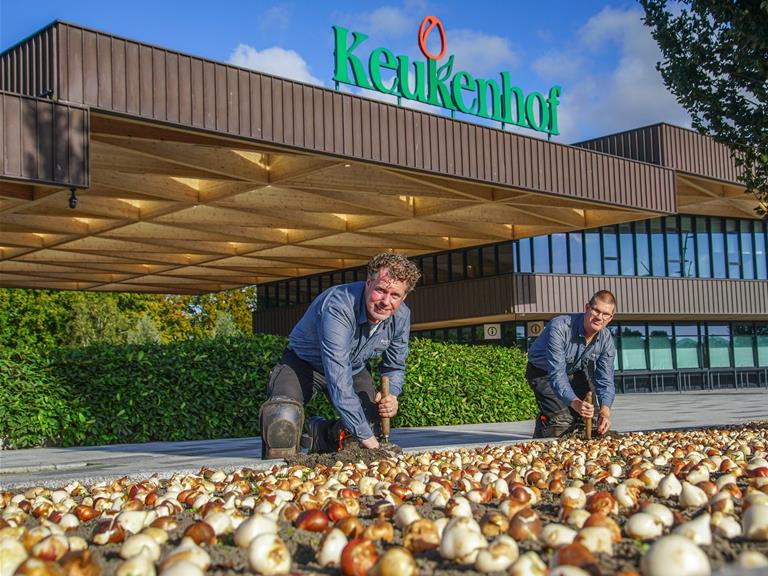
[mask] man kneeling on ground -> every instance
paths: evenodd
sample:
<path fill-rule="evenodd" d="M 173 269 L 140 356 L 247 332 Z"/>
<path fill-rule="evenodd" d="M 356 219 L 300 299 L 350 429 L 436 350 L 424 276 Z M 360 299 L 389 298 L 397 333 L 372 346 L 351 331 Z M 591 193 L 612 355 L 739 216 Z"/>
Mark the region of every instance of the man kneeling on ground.
<path fill-rule="evenodd" d="M 594 294 L 582 313 L 559 316 L 551 320 L 529 350 L 526 378 L 535 395 L 540 411 L 535 423 L 534 438 L 558 437 L 573 430 L 583 418 L 594 418 L 595 405 L 582 400 L 594 384 L 593 396 L 597 399 L 599 407 L 598 434 L 605 434 L 611 428 L 611 407 L 615 398 L 614 369 L 615 347 L 610 331 L 604 330 L 613 318 L 616 310 L 616 301 L 614 295 L 605 289 Z"/>
<path fill-rule="evenodd" d="M 280 458 L 295 454 L 298 450 L 303 420 L 303 408 L 317 392 L 325 392 L 340 418 L 331 421 L 315 416 L 308 421 L 310 452 L 332 452 L 340 449 L 348 439 L 354 439 L 367 449 L 379 448 L 380 417 L 395 417 L 398 410 L 398 396 L 402 390 L 410 329 L 410 312 L 404 301 L 419 279 L 420 273 L 416 266 L 404 257 L 391 253 L 383 253 L 372 258 L 368 264 L 366 281 L 339 285 L 328 289 L 315 298 L 302 318 L 290 333 L 288 347 L 271 374 L 267 390 L 268 399 L 261 408 L 262 458 Z M 366 362 L 380 355 L 379 373 L 389 378 L 391 394 L 384 399 L 376 390 Z"/>

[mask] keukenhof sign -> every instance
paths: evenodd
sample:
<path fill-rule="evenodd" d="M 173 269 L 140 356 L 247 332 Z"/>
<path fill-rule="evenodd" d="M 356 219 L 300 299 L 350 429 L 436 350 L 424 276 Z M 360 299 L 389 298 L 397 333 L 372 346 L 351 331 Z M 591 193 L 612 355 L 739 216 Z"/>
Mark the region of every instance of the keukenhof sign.
<path fill-rule="evenodd" d="M 512 85 L 509 71 L 500 72 L 498 80 L 477 78 L 465 71 L 453 72 L 454 55 L 449 55 L 443 64 L 438 63 L 445 57 L 447 46 L 445 31 L 440 21 L 435 16 L 426 16 L 419 27 L 418 42 L 425 59 L 411 61 L 407 55 L 396 55 L 385 47 L 374 48 L 367 56 L 367 68 L 364 64 L 365 57 L 358 52 L 368 36 L 360 32 L 353 32 L 340 26 L 333 26 L 335 41 L 335 58 L 334 81 L 443 108 L 522 127 L 553 135 L 558 135 L 557 108 L 561 91 L 559 86 L 551 87 L 547 96 L 535 91 L 525 95 L 519 87 Z M 435 30 L 439 33 L 441 50 L 437 53 L 427 50 L 427 38 Z"/>

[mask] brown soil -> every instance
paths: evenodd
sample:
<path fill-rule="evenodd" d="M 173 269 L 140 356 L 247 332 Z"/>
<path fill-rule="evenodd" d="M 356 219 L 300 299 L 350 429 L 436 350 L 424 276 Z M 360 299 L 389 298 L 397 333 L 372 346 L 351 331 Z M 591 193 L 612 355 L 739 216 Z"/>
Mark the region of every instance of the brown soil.
<path fill-rule="evenodd" d="M 351 443 L 342 450 L 337 452 L 321 454 L 308 454 L 300 453 L 286 459 L 289 465 L 296 465 L 305 466 L 308 468 L 315 468 L 318 464 L 330 468 L 338 462 L 345 464 L 362 462 L 366 464 L 388 458 L 395 454 L 402 452 L 402 448 L 396 444 L 390 443 L 382 443 L 379 449 L 369 449 L 365 448 L 358 443 Z"/>
<path fill-rule="evenodd" d="M 322 569 L 314 559 L 319 546 L 321 534 L 299 530 L 289 523 L 280 521 L 280 535 L 292 552 L 295 573 L 338 574 L 338 569 Z M 213 563 L 205 574 L 218 575 L 234 575 L 251 574 L 246 551 L 235 546 L 232 535 L 224 535 L 217 544 L 206 546 Z M 615 545 L 613 555 L 597 554 L 600 573 L 606 575 L 622 571 L 639 571 L 640 558 L 651 544 L 623 537 L 620 543 Z M 304 465 L 317 471 L 334 466 L 338 462 L 369 462 L 393 456 L 385 450 L 373 451 L 357 447 L 334 454 L 320 455 L 301 455 L 290 461 L 292 466 Z M 713 534 L 713 544 L 703 549 L 710 559 L 713 572 L 737 559 L 742 550 L 756 550 L 768 556 L 768 542 L 748 541 L 742 538 L 728 540 Z M 102 574 L 113 574 L 123 561 L 119 556 L 120 545 L 96 546 L 92 544 L 91 534 L 96 521 L 90 521 L 69 534 L 80 535 L 89 542 L 89 547 L 102 566 Z M 417 564 L 421 574 L 435 574 L 448 576 L 478 574 L 471 566 L 464 567 L 441 558 L 436 551 L 416 555 Z M 560 507 L 558 495 L 543 489 L 541 500 L 534 508 L 545 524 L 559 521 Z M 201 518 L 195 510 L 185 510 L 176 516 L 180 526 L 169 533 L 171 539 L 163 548 L 163 557 L 180 542 L 182 534 L 189 524 Z M 553 553 L 539 542 L 530 540 L 519 543 L 520 553 L 535 551 L 548 563 Z M 663 503 L 671 509 L 680 513 L 678 518 L 688 518 L 698 515 L 703 510 L 683 510 L 676 500 L 662 500 L 646 492 L 645 498 Z M 437 519 L 443 517 L 443 512 L 420 499 L 412 500 L 423 517 Z M 371 507 L 377 499 L 362 496 L 359 500 L 361 508 L 360 518 L 366 525 L 373 522 Z M 493 500 L 485 505 L 472 504 L 474 516 L 478 520 L 485 512 L 497 509 L 499 502 Z M 751 429 L 757 431 L 763 446 L 768 445 L 768 424 L 751 425 Z M 396 527 L 393 543 L 375 543 L 380 553 L 390 546 L 402 544 L 402 532 Z M 623 508 L 620 513 L 612 516 L 620 526 L 624 525 L 629 515 Z M 257 471 L 244 471 L 246 478 L 256 484 L 259 477 Z M 739 477 L 738 486 L 746 493 L 748 478 Z M 597 483 L 597 490 L 611 490 L 610 486 Z M 38 521 L 30 516 L 27 527 L 37 525 Z M 527 446 L 522 444 L 515 447 L 525 451 Z M 740 508 L 737 504 L 737 516 L 741 518 Z M 661 466 L 660 471 L 667 473 Z"/>

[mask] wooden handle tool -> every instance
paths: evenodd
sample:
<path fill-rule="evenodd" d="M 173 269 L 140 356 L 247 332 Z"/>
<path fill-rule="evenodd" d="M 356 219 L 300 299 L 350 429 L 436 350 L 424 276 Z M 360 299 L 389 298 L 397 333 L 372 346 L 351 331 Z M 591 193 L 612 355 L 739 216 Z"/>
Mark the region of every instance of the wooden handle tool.
<path fill-rule="evenodd" d="M 592 417 L 584 417 L 585 423 L 586 439 L 591 441 L 592 437 Z M 583 402 L 588 403 L 592 403 L 592 392 L 588 391 L 585 396 Z"/>
<path fill-rule="evenodd" d="M 390 417 L 381 417 L 382 433 L 385 443 L 389 443 L 390 427 Z M 381 391 L 382 399 L 388 397 L 390 394 L 390 389 L 389 380 L 388 376 L 381 376 Z"/>

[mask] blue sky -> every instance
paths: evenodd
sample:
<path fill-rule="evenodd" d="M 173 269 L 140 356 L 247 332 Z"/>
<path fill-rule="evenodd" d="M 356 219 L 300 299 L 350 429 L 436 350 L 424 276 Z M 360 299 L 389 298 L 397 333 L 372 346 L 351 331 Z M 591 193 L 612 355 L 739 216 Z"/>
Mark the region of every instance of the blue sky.
<path fill-rule="evenodd" d="M 565 143 L 662 121 L 688 126 L 691 121 L 666 90 L 654 65 L 661 57 L 648 29 L 643 26 L 641 7 L 634 1 L 552 0 L 548 2 L 484 2 L 412 0 L 384 2 L 354 1 L 238 1 L 222 2 L 138 0 L 128 2 L 25 0 L 0 0 L 0 52 L 58 18 L 102 31 L 215 60 L 225 61 L 310 83 L 333 87 L 333 39 L 331 25 L 338 24 L 369 35 L 366 51 L 383 45 L 397 54 L 418 55 L 417 30 L 424 15 L 438 16 L 445 28 L 448 52 L 455 55 L 458 68 L 485 78 L 496 78 L 501 71 L 510 71 L 514 82 L 527 92 L 537 90 L 546 93 L 554 83 L 563 87 L 559 115 L 562 135 L 556 139 Z M 362 96 L 385 99 L 375 93 L 360 90 Z M 419 107 L 440 114 L 439 108 Z"/>

